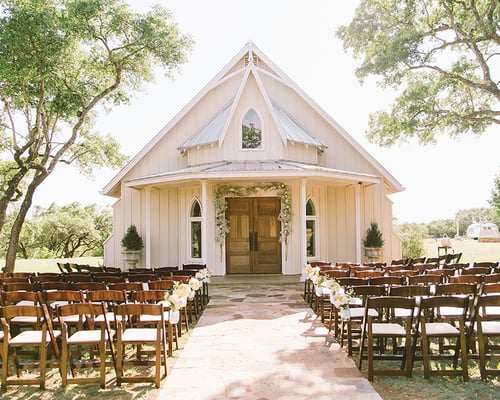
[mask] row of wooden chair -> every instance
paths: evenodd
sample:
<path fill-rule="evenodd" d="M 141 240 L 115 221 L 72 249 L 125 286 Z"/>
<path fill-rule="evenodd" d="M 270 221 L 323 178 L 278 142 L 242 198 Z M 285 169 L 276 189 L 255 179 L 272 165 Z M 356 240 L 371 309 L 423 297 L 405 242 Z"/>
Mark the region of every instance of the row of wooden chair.
<path fill-rule="evenodd" d="M 341 327 L 339 335 L 341 346 L 346 341 L 349 355 L 353 355 L 354 350 L 358 351 L 358 365 L 361 370 L 363 360 L 368 360 L 368 377 L 371 381 L 375 375 L 396 375 L 411 376 L 415 359 L 422 359 L 424 367 L 424 377 L 428 378 L 433 375 L 443 375 L 462 376 L 465 382 L 468 378 L 467 359 L 471 357 L 479 359 L 482 380 L 500 373 L 491 362 L 500 360 L 500 348 L 493 345 L 491 339 L 500 339 L 500 282 L 476 284 L 454 283 L 428 285 L 374 285 L 348 286 L 352 294 L 363 299 L 361 307 L 351 309 L 351 318 L 340 321 Z M 431 368 L 431 360 L 451 359 L 451 368 L 436 370 Z M 384 369 L 381 364 L 375 369 L 375 360 L 399 360 L 398 369 Z M 445 347 L 442 342 L 453 339 L 453 347 Z M 328 323 L 333 324 L 333 315 Z M 435 346 L 430 346 L 430 342 L 436 342 Z M 459 359 L 461 368 L 457 368 Z M 417 357 L 417 349 L 421 355 Z"/>
<path fill-rule="evenodd" d="M 3 327 L 2 336 L 2 391 L 10 385 L 25 384 L 37 384 L 43 389 L 45 385 L 45 378 L 48 356 L 53 354 L 56 360 L 50 365 L 60 368 L 63 387 L 70 383 L 85 383 L 98 382 L 104 388 L 106 384 L 106 367 L 112 366 L 115 370 L 118 386 L 123 382 L 153 381 L 159 388 L 161 375 L 160 371 L 162 364 L 165 376 L 167 372 L 166 357 L 172 355 L 173 343 L 178 348 L 178 332 L 180 335 L 181 323 L 169 323 L 170 311 L 162 302 L 169 289 L 154 289 L 144 290 L 137 288 L 132 291 L 109 289 L 85 291 L 58 290 L 38 292 L 17 291 L 13 292 L 1 292 L 2 305 L 0 309 Z M 9 357 L 13 360 L 18 376 L 25 367 L 39 367 L 39 376 L 35 379 L 28 379 L 9 377 Z M 129 365 L 138 365 L 155 366 L 155 376 L 130 376 L 123 371 Z M 37 357 L 26 364 L 22 363 L 18 348 L 34 345 L 39 351 Z M 98 376 L 87 377 L 75 375 L 78 367 L 88 368 L 95 367 L 99 368 Z M 149 358 L 143 348 L 146 344 L 154 344 L 155 356 L 153 360 Z M 125 346 L 136 345 L 136 356 L 127 359 Z M 82 346 L 88 346 L 88 357 L 82 357 Z"/>

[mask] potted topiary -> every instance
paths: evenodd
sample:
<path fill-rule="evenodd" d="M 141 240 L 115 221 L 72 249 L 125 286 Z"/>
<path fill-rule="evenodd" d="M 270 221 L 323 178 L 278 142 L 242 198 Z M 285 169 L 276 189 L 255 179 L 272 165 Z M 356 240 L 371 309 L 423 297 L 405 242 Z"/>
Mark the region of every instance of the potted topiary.
<path fill-rule="evenodd" d="M 369 228 L 367 229 L 365 238 L 363 239 L 363 243 L 365 252 L 365 256 L 369 262 L 373 262 L 382 261 L 383 253 L 383 248 L 385 241 L 384 241 L 382 233 L 379 228 L 377 222 L 372 221 Z"/>
<path fill-rule="evenodd" d="M 125 267 L 132 268 L 136 268 L 136 266 L 140 260 L 142 252 L 144 246 L 142 238 L 138 232 L 136 226 L 132 224 L 127 230 L 121 241 L 121 244 L 123 248 L 122 253 L 125 263 Z"/>

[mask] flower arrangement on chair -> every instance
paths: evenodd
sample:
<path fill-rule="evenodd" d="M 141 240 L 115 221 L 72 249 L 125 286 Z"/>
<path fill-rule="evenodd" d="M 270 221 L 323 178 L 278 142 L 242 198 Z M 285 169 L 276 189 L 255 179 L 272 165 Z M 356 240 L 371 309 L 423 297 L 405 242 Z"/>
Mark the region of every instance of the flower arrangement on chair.
<path fill-rule="evenodd" d="M 339 286 L 338 290 L 332 291 L 330 297 L 330 301 L 334 306 L 340 310 L 340 316 L 346 320 L 350 318 L 350 312 L 349 305 L 351 301 L 352 297 L 352 293 Z"/>

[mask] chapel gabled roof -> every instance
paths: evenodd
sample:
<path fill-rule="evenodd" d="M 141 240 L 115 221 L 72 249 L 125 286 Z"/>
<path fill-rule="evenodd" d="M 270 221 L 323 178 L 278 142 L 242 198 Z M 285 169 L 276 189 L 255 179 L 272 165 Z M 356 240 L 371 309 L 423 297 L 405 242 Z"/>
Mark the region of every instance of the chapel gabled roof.
<path fill-rule="evenodd" d="M 154 146 L 168 134 L 170 130 L 196 106 L 208 93 L 235 76 L 241 75 L 241 84 L 234 98 L 220 109 L 195 133 L 178 148 L 181 152 L 189 148 L 211 144 L 218 141 L 221 146 L 229 126 L 230 121 L 245 85 L 245 82 L 252 73 L 268 107 L 269 111 L 286 146 L 288 142 L 300 143 L 306 145 L 316 146 L 321 149 L 327 147 L 297 122 L 287 110 L 268 96 L 259 75 L 262 74 L 292 89 L 329 124 L 380 173 L 386 181 L 392 193 L 404 190 L 403 186 L 367 151 L 335 121 L 332 117 L 317 104 L 254 44 L 249 41 L 231 60 L 168 124 L 139 152 L 132 159 L 102 190 L 102 194 L 119 196 L 119 189 L 121 181 L 131 169 L 145 157 Z"/>

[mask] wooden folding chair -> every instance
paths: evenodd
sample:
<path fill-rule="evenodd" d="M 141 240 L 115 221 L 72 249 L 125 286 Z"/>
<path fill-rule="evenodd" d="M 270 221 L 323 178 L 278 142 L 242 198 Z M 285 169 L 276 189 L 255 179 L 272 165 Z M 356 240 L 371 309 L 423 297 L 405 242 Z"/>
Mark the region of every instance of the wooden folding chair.
<path fill-rule="evenodd" d="M 162 305 L 158 304 L 148 304 L 142 303 L 133 304 L 130 303 L 117 306 L 117 313 L 121 315 L 123 323 L 118 321 L 117 342 L 117 385 L 120 386 L 124 382 L 154 382 L 156 387 L 160 387 L 161 373 L 161 367 L 163 363 L 164 375 L 167 376 L 167 353 L 164 329 L 165 324 L 164 319 L 164 310 Z M 132 360 L 127 357 L 126 352 L 126 346 L 137 346 L 151 345 L 154 346 L 154 359 L 148 358 L 143 358 L 144 353 L 141 352 L 139 357 Z M 154 376 L 148 375 L 144 373 L 132 375 L 125 375 L 125 369 L 128 365 L 141 366 L 155 366 L 155 371 Z M 154 327 L 140 327 L 140 317 L 145 315 L 155 316 L 159 318 Z"/>
<path fill-rule="evenodd" d="M 478 341 L 480 370 L 482 380 L 486 380 L 488 376 L 500 376 L 500 370 L 498 367 L 500 359 L 500 345 L 497 343 L 500 338 L 500 294 L 478 296 L 476 319 L 473 332 L 476 336 Z"/>
<path fill-rule="evenodd" d="M 46 319 L 47 312 L 44 309 L 44 305 L 40 306 L 34 305 L 9 305 L 2 307 L 2 316 L 1 320 L 3 328 L 2 359 L 2 374 L 1 381 L 2 391 L 6 391 L 8 386 L 13 385 L 39 385 L 40 389 L 45 389 L 47 361 L 47 354 L 48 348 L 60 338 L 61 332 L 52 329 L 51 321 Z M 37 321 L 32 328 L 25 329 L 16 334 L 11 331 L 11 321 L 16 318 L 35 318 Z M 37 378 L 22 378 L 21 375 L 24 369 L 38 369 L 39 372 Z M 9 365 L 9 359 L 11 355 L 17 372 L 17 377 L 8 377 Z M 38 350 L 35 357 L 33 354 L 25 357 L 21 357 L 20 350 L 28 348 Z"/>
<path fill-rule="evenodd" d="M 113 338 L 116 332 L 111 329 L 106 318 L 106 311 L 104 303 L 73 303 L 71 304 L 61 305 L 57 308 L 57 312 L 62 332 L 61 371 L 62 381 L 62 386 L 66 387 L 68 383 L 99 383 L 101 388 L 106 388 L 106 365 L 112 364 L 116 370 L 116 363 L 113 345 Z M 96 376 L 77 376 L 76 371 L 78 368 L 93 369 L 99 369 L 99 374 Z M 77 328 L 71 333 L 67 323 L 68 317 L 72 318 L 78 315 L 79 322 L 73 325 Z M 95 318 L 100 316 L 103 320 L 99 328 L 95 323 Z M 107 363 L 107 346 L 112 358 L 112 363 Z M 95 357 L 95 347 L 97 347 L 99 356 L 97 360 Z M 68 365 L 72 373 L 72 377 L 68 377 Z M 87 348 L 87 352 L 82 351 Z"/>
<path fill-rule="evenodd" d="M 411 377 L 413 365 L 412 350 L 412 332 L 413 318 L 416 302 L 414 297 L 383 296 L 381 297 L 368 297 L 365 308 L 358 365 L 361 370 L 365 350 L 368 358 L 368 380 L 373 381 L 375 375 L 380 376 L 402 376 Z M 376 369 L 374 360 L 395 360 L 399 362 L 401 368 L 395 369 L 388 366 L 382 369 L 382 364 Z M 394 317 L 395 309 L 402 310 L 404 317 Z M 369 310 L 379 310 L 376 315 Z M 393 343 L 391 347 L 385 345 L 389 342 Z"/>
<path fill-rule="evenodd" d="M 416 334 L 420 341 L 422 350 L 424 369 L 424 378 L 428 379 L 432 376 L 462 376 L 464 382 L 468 380 L 467 349 L 465 321 L 469 306 L 469 296 L 449 295 L 443 296 L 422 297 L 420 304 L 420 311 L 416 330 Z M 452 360 L 451 369 L 443 365 L 440 369 L 431 367 L 431 360 Z M 439 345 L 438 350 L 430 346 L 432 342 L 444 340 L 455 343 L 447 346 Z M 461 361 L 461 368 L 458 368 L 458 359 L 460 355 Z M 414 342 L 415 350 L 417 339 Z"/>
<path fill-rule="evenodd" d="M 138 303 L 161 304 L 164 308 L 164 313 L 165 331 L 168 348 L 168 356 L 172 356 L 173 352 L 173 342 L 175 341 L 177 351 L 179 348 L 179 341 L 178 343 L 179 332 L 178 321 L 173 321 L 170 317 L 171 311 L 170 306 L 165 306 L 165 296 L 171 291 L 166 289 L 150 289 L 152 290 L 140 291 L 133 292 L 133 301 Z M 151 322 L 156 323 L 159 317 L 149 316 L 143 316 L 139 318 L 141 323 L 145 326 L 149 325 Z M 160 281 L 163 282 L 170 282 L 168 281 Z"/>

